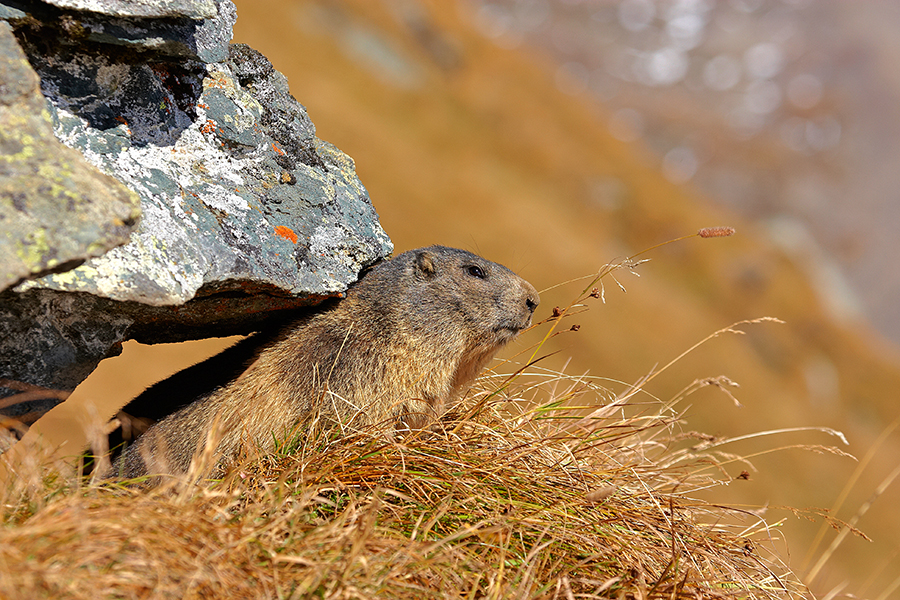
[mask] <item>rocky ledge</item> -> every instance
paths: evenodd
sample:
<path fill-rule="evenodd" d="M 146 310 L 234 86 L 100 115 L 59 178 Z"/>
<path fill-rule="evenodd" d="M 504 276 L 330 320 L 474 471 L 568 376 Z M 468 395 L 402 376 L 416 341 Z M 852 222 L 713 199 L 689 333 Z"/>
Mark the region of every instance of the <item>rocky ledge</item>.
<path fill-rule="evenodd" d="M 28 421 L 57 403 L 59 394 L 27 394 L 28 402 L 15 402 L 22 389 L 71 390 L 126 339 L 155 343 L 246 333 L 289 311 L 340 295 L 362 270 L 393 250 L 349 156 L 318 138 L 304 107 L 291 96 L 286 79 L 262 55 L 247 46 L 229 43 L 237 12 L 229 0 L 174 0 L 146 3 L 117 0 L 55 0 L 27 2 L 0 1 L 0 262 L 0 414 Z"/>

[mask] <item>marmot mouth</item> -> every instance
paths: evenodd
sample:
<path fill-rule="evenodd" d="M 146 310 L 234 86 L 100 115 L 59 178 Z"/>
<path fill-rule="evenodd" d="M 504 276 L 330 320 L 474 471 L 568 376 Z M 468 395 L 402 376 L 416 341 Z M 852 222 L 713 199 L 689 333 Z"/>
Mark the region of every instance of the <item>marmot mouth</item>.
<path fill-rule="evenodd" d="M 499 325 L 494 328 L 495 333 L 503 336 L 507 336 L 511 339 L 515 337 L 530 325 L 530 320 L 524 324 L 507 324 Z"/>

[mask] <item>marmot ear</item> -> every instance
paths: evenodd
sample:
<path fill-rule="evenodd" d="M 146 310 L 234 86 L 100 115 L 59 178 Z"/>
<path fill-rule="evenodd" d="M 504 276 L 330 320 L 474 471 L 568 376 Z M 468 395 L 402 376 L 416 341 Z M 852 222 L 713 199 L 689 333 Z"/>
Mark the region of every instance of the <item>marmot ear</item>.
<path fill-rule="evenodd" d="M 426 276 L 430 276 L 434 274 L 436 270 L 432 254 L 426 251 L 417 252 L 416 259 L 416 267 L 423 272 Z"/>

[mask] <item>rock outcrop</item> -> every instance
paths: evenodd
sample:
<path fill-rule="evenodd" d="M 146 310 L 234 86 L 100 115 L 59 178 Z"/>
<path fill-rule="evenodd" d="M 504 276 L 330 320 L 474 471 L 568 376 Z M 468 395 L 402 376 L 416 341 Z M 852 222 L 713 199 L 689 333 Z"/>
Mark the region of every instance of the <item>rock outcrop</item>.
<path fill-rule="evenodd" d="M 73 265 L 127 242 L 140 213 L 138 196 L 115 179 L 103 174 L 84 160 L 80 153 L 63 145 L 56 139 L 46 103 L 40 92 L 40 82 L 17 43 L 8 24 L 0 20 L 0 127 L 0 284 L 0 290 L 21 280 Z"/>
<path fill-rule="evenodd" d="M 341 294 L 363 269 L 393 250 L 348 155 L 318 138 L 304 107 L 291 96 L 286 79 L 262 55 L 246 46 L 229 44 L 236 13 L 229 0 L 174 0 L 146 3 L 111 0 L 57 0 L 23 3 L 0 0 L 0 223 L 3 291 L 0 295 L 0 380 L 0 415 L 37 415 L 59 401 L 54 396 L 3 407 L 24 386 L 71 390 L 126 338 L 151 343 L 248 333 L 284 310 L 300 308 Z M 35 131 L 6 127 L 21 122 Z"/>

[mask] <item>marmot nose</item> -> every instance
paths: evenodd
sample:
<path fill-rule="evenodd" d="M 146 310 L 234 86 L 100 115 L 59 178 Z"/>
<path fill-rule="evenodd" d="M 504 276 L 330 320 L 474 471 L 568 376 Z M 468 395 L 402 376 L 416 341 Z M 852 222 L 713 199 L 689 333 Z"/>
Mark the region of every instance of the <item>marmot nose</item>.
<path fill-rule="evenodd" d="M 540 300 L 539 296 L 536 290 L 529 284 L 526 282 L 526 297 L 525 301 L 527 309 L 533 314 L 539 304 Z"/>

